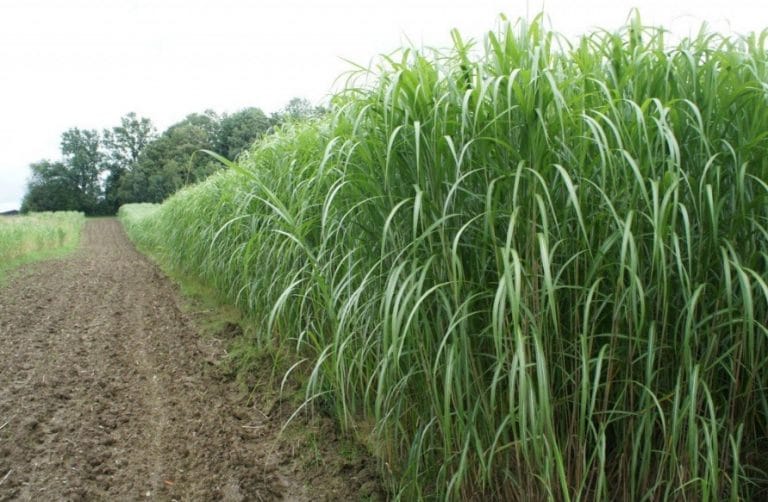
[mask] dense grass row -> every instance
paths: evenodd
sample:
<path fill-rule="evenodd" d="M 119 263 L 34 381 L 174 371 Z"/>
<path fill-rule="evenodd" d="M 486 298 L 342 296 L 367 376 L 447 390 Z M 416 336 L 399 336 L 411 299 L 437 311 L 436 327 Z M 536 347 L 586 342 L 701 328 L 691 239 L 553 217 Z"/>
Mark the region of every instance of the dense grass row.
<path fill-rule="evenodd" d="M 344 426 L 366 438 L 397 481 L 395 492 L 404 498 L 531 500 L 712 500 L 754 498 L 765 494 L 768 445 L 768 251 L 768 32 L 736 39 L 705 32 L 669 48 L 663 30 L 645 27 L 636 19 L 616 32 L 598 31 L 572 44 L 535 22 L 504 26 L 476 46 L 455 35 L 453 49 L 443 52 L 407 49 L 382 59 L 376 71 L 360 71 L 334 100 L 328 119 L 287 127 L 259 143 L 231 169 L 183 191 L 131 226 L 133 236 L 159 251 L 179 270 L 202 277 L 251 314 L 260 327 L 254 348 L 293 347 L 299 355 L 294 371 L 309 372 L 308 399 L 330 406 Z"/>
<path fill-rule="evenodd" d="M 80 233 L 85 221 L 84 214 L 75 212 L 57 212 L 53 213 L 35 213 L 26 216 L 0 217 L 0 275 L 13 266 L 26 260 L 44 257 L 72 249 L 80 241 Z"/>
<path fill-rule="evenodd" d="M 126 231 L 138 245 L 153 244 L 153 242 L 145 242 L 140 239 L 147 239 L 151 238 L 156 241 L 158 237 L 153 231 L 150 231 L 149 225 L 152 220 L 152 218 L 159 209 L 161 205 L 152 203 L 135 203 L 122 206 L 119 214 L 121 222 Z"/>

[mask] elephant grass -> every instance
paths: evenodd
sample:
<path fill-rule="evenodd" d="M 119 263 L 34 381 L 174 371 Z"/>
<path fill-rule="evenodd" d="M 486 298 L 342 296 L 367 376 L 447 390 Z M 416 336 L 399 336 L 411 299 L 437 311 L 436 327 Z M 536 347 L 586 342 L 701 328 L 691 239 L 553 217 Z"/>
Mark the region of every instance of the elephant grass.
<path fill-rule="evenodd" d="M 476 44 L 455 33 L 450 51 L 405 48 L 350 76 L 346 89 L 332 99 L 332 112 L 323 119 L 287 126 L 259 142 L 227 170 L 176 194 L 130 230 L 180 270 L 210 283 L 251 316 L 259 328 L 251 343 L 255 350 L 272 347 L 296 350 L 293 370 L 307 374 L 307 401 L 333 413 L 345 429 L 366 440 L 392 481 L 393 495 L 402 499 L 591 500 L 738 500 L 765 497 L 768 412 L 768 79 L 767 32 L 732 38 L 705 31 L 670 47 L 663 29 L 644 26 L 636 15 L 618 31 L 596 31 L 573 43 L 533 21 L 504 24 Z"/>
<path fill-rule="evenodd" d="M 79 243 L 81 231 L 85 221 L 84 214 L 77 212 L 42 212 L 22 216 L 0 217 L 0 279 L 8 270 L 26 262 L 55 256 L 72 249 Z"/>

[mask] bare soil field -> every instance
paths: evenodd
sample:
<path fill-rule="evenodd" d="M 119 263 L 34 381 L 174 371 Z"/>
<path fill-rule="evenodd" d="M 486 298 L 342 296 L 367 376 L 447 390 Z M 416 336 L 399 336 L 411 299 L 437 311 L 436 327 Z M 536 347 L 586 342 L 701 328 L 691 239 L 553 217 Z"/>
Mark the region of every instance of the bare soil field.
<path fill-rule="evenodd" d="M 111 218 L 88 221 L 80 250 L 65 259 L 34 264 L 17 272 L 0 293 L 0 500 L 354 500 L 383 498 L 373 462 L 364 456 L 339 453 L 345 447 L 328 420 L 299 418 L 300 425 L 322 441 L 308 441 L 305 434 L 278 434 L 291 409 L 284 403 L 261 410 L 257 400 L 247 400 L 241 388 L 224 376 L 217 363 L 225 356 L 224 342 L 214 337 L 200 337 L 193 316 L 184 310 L 176 287 L 128 241 L 119 223 Z"/>

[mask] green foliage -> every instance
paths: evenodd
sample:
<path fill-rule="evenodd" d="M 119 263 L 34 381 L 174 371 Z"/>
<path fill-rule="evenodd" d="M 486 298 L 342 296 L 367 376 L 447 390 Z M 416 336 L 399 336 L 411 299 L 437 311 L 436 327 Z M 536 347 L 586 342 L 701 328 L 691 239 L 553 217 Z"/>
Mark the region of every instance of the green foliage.
<path fill-rule="evenodd" d="M 184 120 L 170 127 L 146 147 L 140 156 L 134 168 L 124 174 L 118 192 L 119 199 L 124 203 L 137 202 L 160 202 L 183 186 L 202 180 L 218 169 L 219 165 L 206 156 L 196 154 L 201 149 L 216 150 L 221 128 L 218 116 L 212 110 L 204 113 L 188 115 Z"/>
<path fill-rule="evenodd" d="M 122 176 L 135 166 L 140 154 L 154 136 L 154 128 L 149 119 L 136 117 L 133 112 L 121 118 L 121 125 L 104 131 L 102 136 L 95 130 L 70 129 L 62 134 L 61 149 L 63 159 L 57 163 L 45 160 L 31 165 L 32 176 L 22 206 L 23 212 L 36 211 L 80 211 L 90 214 L 113 214 L 121 202 L 116 192 Z M 108 172 L 106 178 L 102 180 L 104 172 Z"/>
<path fill-rule="evenodd" d="M 766 436 L 768 432 L 768 191 L 768 32 L 731 39 L 705 31 L 668 48 L 661 29 L 644 27 L 637 17 L 618 32 L 597 31 L 572 44 L 536 22 L 505 26 L 477 45 L 455 36 L 452 51 L 407 50 L 383 58 L 377 72 L 335 97 L 330 115 L 308 123 L 289 125 L 263 140 L 237 165 L 179 193 L 130 228 L 133 235 L 160 251 L 178 270 L 201 277 L 258 320 L 260 345 L 298 348 L 301 364 L 312 368 L 306 399 L 330 403 L 344 427 L 366 436 L 398 481 L 396 493 L 404 499 L 591 500 L 734 500 L 763 498 L 767 489 Z"/>
<path fill-rule="evenodd" d="M 101 211 L 100 203 L 101 193 L 100 176 L 103 170 L 103 155 L 100 149 L 100 139 L 97 131 L 72 128 L 62 133 L 61 146 L 63 160 L 57 163 L 45 160 L 31 165 L 32 176 L 28 184 L 28 190 L 22 203 L 22 211 L 80 211 L 89 214 L 95 214 Z"/>
<path fill-rule="evenodd" d="M 109 174 L 105 181 L 104 190 L 104 203 L 107 212 L 111 214 L 115 213 L 123 201 L 119 199 L 118 190 L 122 176 L 136 166 L 140 156 L 144 150 L 156 137 L 156 131 L 150 119 L 137 117 L 133 112 L 121 117 L 121 124 L 109 130 L 104 130 L 102 137 L 102 142 L 106 151 L 105 162 Z"/>
<path fill-rule="evenodd" d="M 61 150 L 64 160 L 78 189 L 82 192 L 84 198 L 91 207 L 82 209 L 94 211 L 100 193 L 99 176 L 103 169 L 102 163 L 103 155 L 99 148 L 100 144 L 99 132 L 93 130 L 82 130 L 74 127 L 62 133 Z"/>
<path fill-rule="evenodd" d="M 184 186 L 201 181 L 220 169 L 221 165 L 208 156 L 200 154 L 201 150 L 214 151 L 228 159 L 235 159 L 273 126 L 288 120 L 303 120 L 320 112 L 305 100 L 294 98 L 281 112 L 270 119 L 259 108 L 247 108 L 233 114 L 220 116 L 209 110 L 201 114 L 190 114 L 182 121 L 170 127 L 144 149 L 134 167 L 126 171 L 119 184 L 118 197 L 121 203 L 148 202 L 161 202 Z"/>
<path fill-rule="evenodd" d="M 160 207 L 160 204 L 150 203 L 132 203 L 121 206 L 118 214 L 123 225 L 127 232 L 138 245 L 142 247 L 152 247 L 156 246 L 157 242 L 142 240 L 145 238 L 150 238 L 155 234 L 146 231 L 154 215 Z M 141 229 L 145 230 L 142 233 Z"/>
<path fill-rule="evenodd" d="M 32 211 L 51 211 L 55 210 L 72 211 L 79 210 L 83 206 L 82 193 L 78 188 L 67 167 L 61 162 L 53 162 L 45 160 L 30 165 L 32 176 L 28 184 L 28 190 L 21 205 L 21 212 L 26 213 Z"/>
<path fill-rule="evenodd" d="M 72 128 L 62 135 L 61 150 L 64 159 L 60 162 L 42 161 L 31 166 L 33 173 L 23 205 L 24 211 L 73 210 L 83 211 L 89 214 L 114 214 L 123 203 L 160 202 L 182 187 L 203 180 L 221 167 L 208 156 L 198 154 L 202 150 L 215 151 L 229 159 L 236 158 L 272 127 L 287 120 L 300 120 L 322 113 L 322 108 L 314 108 L 305 100 L 294 98 L 281 112 L 269 118 L 258 108 L 247 108 L 230 115 L 226 114 L 220 116 L 210 110 L 189 115 L 182 121 L 171 126 L 158 137 L 151 120 L 130 113 L 121 118 L 120 125 L 103 131 L 101 137 L 97 131 Z"/>
<path fill-rule="evenodd" d="M 40 259 L 50 257 L 72 249 L 76 246 L 80 239 L 81 230 L 85 222 L 84 214 L 77 212 L 43 212 L 26 216 L 6 217 L 0 217 L 0 278 L 13 266 L 32 259 Z"/>
<path fill-rule="evenodd" d="M 244 151 L 248 150 L 258 138 L 267 132 L 272 125 L 272 121 L 260 109 L 251 107 L 242 110 L 230 115 L 223 115 L 220 124 L 219 142 L 215 150 L 228 159 L 235 159 Z"/>
<path fill-rule="evenodd" d="M 284 123 L 300 121 L 322 116 L 327 110 L 321 106 L 314 106 L 305 98 L 294 97 L 279 111 L 272 114 L 272 120 L 275 125 Z"/>

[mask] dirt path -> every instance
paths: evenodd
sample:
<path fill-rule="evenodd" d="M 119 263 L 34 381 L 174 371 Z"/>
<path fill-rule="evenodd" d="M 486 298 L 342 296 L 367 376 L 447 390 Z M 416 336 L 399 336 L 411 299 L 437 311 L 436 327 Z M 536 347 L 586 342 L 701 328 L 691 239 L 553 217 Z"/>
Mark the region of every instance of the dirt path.
<path fill-rule="evenodd" d="M 334 500 L 379 497 L 369 461 L 353 458 L 345 460 L 332 451 L 335 441 L 332 430 L 319 431 L 324 443 L 315 453 L 316 462 L 306 462 L 306 455 L 277 434 L 283 418 L 248 406 L 234 383 L 225 381 L 211 363 L 221 356 L 221 343 L 200 337 L 189 315 L 180 310 L 177 290 L 148 260 L 134 250 L 116 219 L 89 220 L 84 233 L 82 249 L 67 259 L 36 264 L 25 269 L 0 290 L 0 500 L 148 500 Z"/>

